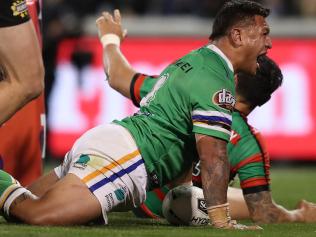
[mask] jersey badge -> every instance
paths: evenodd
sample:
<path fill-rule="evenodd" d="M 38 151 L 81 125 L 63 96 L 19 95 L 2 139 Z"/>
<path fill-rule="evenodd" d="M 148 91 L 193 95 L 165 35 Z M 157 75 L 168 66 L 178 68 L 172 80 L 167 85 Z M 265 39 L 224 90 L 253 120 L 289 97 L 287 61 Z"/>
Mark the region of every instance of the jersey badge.
<path fill-rule="evenodd" d="M 87 155 L 81 155 L 77 161 L 73 164 L 73 167 L 81 169 L 85 169 L 87 167 L 87 163 L 90 161 L 90 157 Z"/>
<path fill-rule="evenodd" d="M 13 16 L 20 16 L 22 18 L 27 17 L 25 16 L 29 16 L 28 15 L 27 5 L 25 0 L 17 0 L 13 2 L 11 6 L 11 9 L 13 13 Z"/>

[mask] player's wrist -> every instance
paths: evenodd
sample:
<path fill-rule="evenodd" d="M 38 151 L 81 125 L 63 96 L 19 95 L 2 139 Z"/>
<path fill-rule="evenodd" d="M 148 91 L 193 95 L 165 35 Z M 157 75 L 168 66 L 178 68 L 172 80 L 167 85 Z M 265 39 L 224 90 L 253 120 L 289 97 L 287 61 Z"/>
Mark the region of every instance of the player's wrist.
<path fill-rule="evenodd" d="M 108 46 L 109 45 L 115 45 L 119 47 L 120 45 L 120 37 L 118 35 L 111 33 L 107 33 L 109 34 L 106 34 L 101 37 L 100 36 L 100 41 L 103 47 L 104 48 Z"/>
<path fill-rule="evenodd" d="M 213 227 L 218 228 L 225 228 L 229 226 L 231 221 L 229 206 L 228 202 L 223 204 L 218 205 L 214 206 L 211 206 L 207 208 L 209 219 L 210 217 L 210 223 Z"/>

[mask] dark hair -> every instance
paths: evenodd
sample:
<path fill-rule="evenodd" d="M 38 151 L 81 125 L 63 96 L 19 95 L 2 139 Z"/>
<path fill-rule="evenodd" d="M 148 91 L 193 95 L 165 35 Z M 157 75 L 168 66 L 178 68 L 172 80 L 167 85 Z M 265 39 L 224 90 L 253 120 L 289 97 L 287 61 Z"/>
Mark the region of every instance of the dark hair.
<path fill-rule="evenodd" d="M 283 80 L 283 76 L 281 71 L 279 67 L 273 60 L 266 56 L 260 56 L 258 59 L 259 67 L 257 71 L 255 76 L 241 72 L 237 74 L 237 80 L 236 93 L 242 96 L 248 102 L 255 107 L 260 106 L 269 101 L 273 92 L 281 85 Z"/>
<path fill-rule="evenodd" d="M 254 15 L 258 15 L 266 17 L 270 14 L 270 10 L 264 7 L 260 4 L 256 2 L 244 0 L 233 0 L 226 2 L 216 15 L 214 21 L 211 36 L 210 34 L 210 39 L 214 40 L 223 36 L 226 35 L 231 28 L 239 23 L 247 23 L 247 20 L 254 20 Z"/>

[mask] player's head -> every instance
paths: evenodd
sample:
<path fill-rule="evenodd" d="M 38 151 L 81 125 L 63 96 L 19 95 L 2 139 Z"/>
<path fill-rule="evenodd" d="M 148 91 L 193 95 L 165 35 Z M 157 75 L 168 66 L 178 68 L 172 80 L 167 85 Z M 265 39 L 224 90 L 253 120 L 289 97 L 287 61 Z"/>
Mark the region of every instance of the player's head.
<path fill-rule="evenodd" d="M 245 73 L 241 72 L 237 74 L 237 80 L 236 91 L 237 97 L 241 97 L 249 104 L 253 107 L 260 106 L 269 101 L 273 92 L 281 85 L 283 80 L 283 76 L 281 71 L 279 67 L 273 60 L 266 56 L 260 56 L 258 59 L 259 67 L 255 76 Z"/>
<path fill-rule="evenodd" d="M 234 51 L 235 58 L 234 59 L 235 63 L 234 64 L 236 72 L 242 71 L 255 74 L 256 70 L 256 61 L 258 56 L 266 53 L 268 49 L 272 47 L 271 40 L 269 36 L 269 27 L 265 19 L 269 15 L 270 11 L 269 9 L 265 8 L 260 4 L 252 1 L 242 0 L 232 0 L 227 2 L 226 2 L 217 14 L 214 20 L 212 32 L 210 36 L 211 40 L 216 41 L 222 38 L 227 38 L 230 45 L 230 51 Z"/>
<path fill-rule="evenodd" d="M 258 3 L 252 1 L 242 0 L 233 0 L 226 2 L 223 6 L 219 11 L 215 17 L 212 30 L 210 37 L 213 41 L 228 34 L 231 29 L 236 26 L 241 25 L 254 24 L 254 18 L 256 15 L 261 16 L 265 18 L 270 14 L 270 10 L 264 7 Z"/>

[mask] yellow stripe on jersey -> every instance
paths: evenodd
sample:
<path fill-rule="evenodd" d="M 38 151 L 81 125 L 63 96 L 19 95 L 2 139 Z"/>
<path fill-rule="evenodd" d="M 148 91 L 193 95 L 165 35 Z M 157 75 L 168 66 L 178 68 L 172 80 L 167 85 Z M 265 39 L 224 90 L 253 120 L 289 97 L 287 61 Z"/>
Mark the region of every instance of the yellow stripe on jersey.
<path fill-rule="evenodd" d="M 94 178 L 101 174 L 104 174 L 105 172 L 125 163 L 126 162 L 134 158 L 140 154 L 139 150 L 137 150 L 124 156 L 118 160 L 113 162 L 108 165 L 103 167 L 99 170 L 97 170 L 91 173 L 82 179 L 82 181 L 86 183 L 93 179 Z"/>

